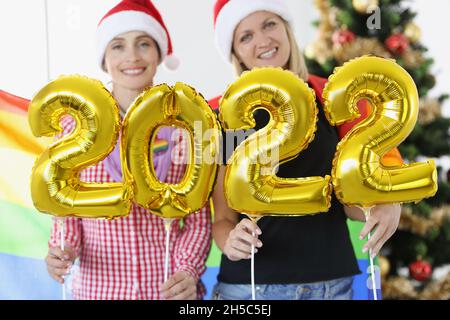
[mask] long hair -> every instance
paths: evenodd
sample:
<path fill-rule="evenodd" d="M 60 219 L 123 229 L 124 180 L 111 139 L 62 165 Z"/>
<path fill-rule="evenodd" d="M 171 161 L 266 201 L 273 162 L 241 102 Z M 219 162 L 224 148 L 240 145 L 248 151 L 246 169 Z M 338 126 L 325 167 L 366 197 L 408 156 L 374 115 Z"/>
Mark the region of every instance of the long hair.
<path fill-rule="evenodd" d="M 308 81 L 309 74 L 307 68 L 303 55 L 301 52 L 293 31 L 290 25 L 286 21 L 282 19 L 287 32 L 288 39 L 290 44 L 291 51 L 288 63 L 289 69 L 291 71 L 297 75 L 305 81 Z M 249 69 L 242 63 L 240 63 L 237 57 L 233 51 L 231 58 L 233 67 L 235 72 L 238 76 Z"/>

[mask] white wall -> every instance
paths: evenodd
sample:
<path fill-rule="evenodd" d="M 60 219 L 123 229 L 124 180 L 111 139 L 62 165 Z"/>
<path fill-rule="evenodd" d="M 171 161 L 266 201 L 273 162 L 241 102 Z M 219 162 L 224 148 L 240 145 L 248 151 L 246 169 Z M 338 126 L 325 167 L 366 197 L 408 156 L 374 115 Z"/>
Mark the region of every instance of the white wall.
<path fill-rule="evenodd" d="M 212 10 L 215 0 L 153 0 L 164 17 L 173 37 L 174 51 L 182 63 L 179 69 L 173 73 L 161 68 L 157 76 L 156 83 L 165 82 L 172 84 L 179 81 L 192 85 L 207 98 L 220 94 L 233 79 L 233 74 L 227 63 L 222 60 L 215 48 L 213 41 Z M 0 0 L 0 89 L 29 98 L 48 82 L 47 75 L 47 56 L 45 30 L 45 0 L 32 0 L 10 1 Z M 107 76 L 99 70 L 96 64 L 95 30 L 98 21 L 109 8 L 116 4 L 120 0 L 47 0 L 48 6 L 49 36 L 50 78 L 53 79 L 62 74 L 81 74 L 107 81 Z M 450 45 L 443 27 L 450 9 L 450 1 L 442 0 L 415 0 L 410 2 L 419 12 L 416 22 L 423 29 L 423 42 L 430 50 L 430 55 L 436 59 L 435 70 L 438 80 L 438 84 L 432 93 L 437 95 L 443 92 L 450 92 Z M 298 39 L 303 46 L 315 38 L 317 32 L 310 24 L 319 15 L 314 6 L 314 0 L 286 0 L 296 18 L 296 31 Z M 450 116 L 450 102 L 445 105 L 445 113 Z"/>
<path fill-rule="evenodd" d="M 213 25 L 212 10 L 215 0 L 184 1 L 180 0 L 154 0 L 155 5 L 159 8 L 171 33 L 175 54 L 182 62 L 177 72 L 169 72 L 161 66 L 155 83 L 166 82 L 173 84 L 178 81 L 190 84 L 208 98 L 218 95 L 226 89 L 226 84 L 232 82 L 233 76 L 231 69 L 220 57 L 213 43 Z M 47 68 L 45 26 L 45 0 L 24 0 L 20 1 L 0 1 L 0 89 L 29 98 L 47 83 Z M 108 9 L 115 5 L 120 0 L 47 0 L 48 5 L 49 37 L 50 78 L 53 79 L 62 74 L 83 74 L 108 82 L 108 77 L 97 67 L 95 57 L 95 32 L 98 21 Z M 288 4 L 299 17 L 297 25 L 298 29 L 308 31 L 299 33 L 302 42 L 313 40 L 314 30 L 309 21 L 300 19 L 301 15 L 309 18 L 315 13 L 312 1 L 298 1 L 288 0 Z"/>
<path fill-rule="evenodd" d="M 450 42 L 449 29 L 446 23 L 449 19 L 448 14 L 450 10 L 450 1 L 446 0 L 416 0 L 412 2 L 412 6 L 418 14 L 415 21 L 418 26 L 422 29 L 422 37 L 424 45 L 429 49 L 428 55 L 435 59 L 435 64 L 432 70 L 437 79 L 437 84 L 430 94 L 437 96 L 445 92 L 450 94 Z M 450 118 L 450 101 L 447 101 L 444 107 L 444 114 Z"/>

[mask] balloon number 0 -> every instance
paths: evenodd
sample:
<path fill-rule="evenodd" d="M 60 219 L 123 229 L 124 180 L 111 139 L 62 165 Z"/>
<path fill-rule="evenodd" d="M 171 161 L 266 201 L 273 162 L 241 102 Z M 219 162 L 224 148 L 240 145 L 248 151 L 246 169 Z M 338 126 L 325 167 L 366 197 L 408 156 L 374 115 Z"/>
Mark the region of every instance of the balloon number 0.
<path fill-rule="evenodd" d="M 35 136 L 54 136 L 60 131 L 59 124 L 60 117 L 67 113 L 75 118 L 77 125 L 73 133 L 50 146 L 38 159 L 33 169 L 31 184 L 33 202 L 38 210 L 60 216 L 72 216 L 96 218 L 113 218 L 127 215 L 132 200 L 163 218 L 181 218 L 201 208 L 210 197 L 214 184 L 218 165 L 217 161 L 204 161 L 205 154 L 214 159 L 219 153 L 220 127 L 215 115 L 200 94 L 185 84 L 177 83 L 173 88 L 163 85 L 147 89 L 137 98 L 127 113 L 122 126 L 121 157 L 125 183 L 85 183 L 79 181 L 79 171 L 104 159 L 114 148 L 120 128 L 118 107 L 114 99 L 99 81 L 76 77 L 60 77 L 42 89 L 30 103 L 28 120 Z M 330 206 L 332 187 L 329 176 L 284 179 L 276 177 L 275 170 L 278 165 L 296 157 L 313 140 L 316 129 L 317 111 L 314 92 L 301 80 L 291 72 L 273 68 L 263 68 L 246 72 L 228 88 L 220 103 L 220 120 L 225 129 L 240 130 L 255 127 L 252 112 L 261 107 L 269 112 L 272 118 L 266 127 L 253 134 L 236 148 L 226 172 L 224 187 L 229 207 L 252 216 L 275 215 L 303 215 L 326 212 Z M 409 135 L 417 120 L 418 106 L 418 94 L 413 81 L 406 71 L 392 61 L 375 57 L 360 57 L 335 70 L 324 91 L 325 111 L 331 124 L 338 124 L 357 118 L 356 104 L 359 99 L 368 99 L 375 107 L 371 115 L 351 130 L 338 144 L 333 166 L 331 179 L 338 198 L 344 204 L 366 207 L 381 203 L 416 201 L 434 195 L 437 189 L 437 173 L 433 161 L 388 168 L 381 166 L 380 159 L 384 153 L 397 146 Z M 176 126 L 184 128 L 190 139 L 189 155 L 186 172 L 181 182 L 175 185 L 165 183 L 158 180 L 153 169 L 150 152 L 153 139 L 160 126 Z M 201 131 L 210 133 L 207 139 L 196 134 L 194 122 L 199 123 Z"/>
<path fill-rule="evenodd" d="M 214 186 L 217 169 L 216 161 L 210 161 L 218 152 L 218 144 L 220 137 L 220 131 L 216 116 L 202 96 L 192 88 L 179 82 L 172 88 L 164 84 L 145 90 L 136 100 L 127 113 L 123 123 L 123 131 L 122 148 L 126 154 L 122 156 L 122 163 L 125 181 L 135 184 L 135 201 L 140 205 L 165 218 L 180 218 L 203 207 L 210 195 Z M 188 164 L 186 172 L 181 182 L 177 186 L 159 181 L 153 171 L 153 166 L 150 166 L 151 140 L 156 134 L 158 128 L 165 125 L 169 126 L 173 125 L 184 128 L 190 137 L 189 158 L 184 162 Z M 200 134 L 196 134 L 195 130 L 199 132 L 209 132 L 207 140 Z"/>

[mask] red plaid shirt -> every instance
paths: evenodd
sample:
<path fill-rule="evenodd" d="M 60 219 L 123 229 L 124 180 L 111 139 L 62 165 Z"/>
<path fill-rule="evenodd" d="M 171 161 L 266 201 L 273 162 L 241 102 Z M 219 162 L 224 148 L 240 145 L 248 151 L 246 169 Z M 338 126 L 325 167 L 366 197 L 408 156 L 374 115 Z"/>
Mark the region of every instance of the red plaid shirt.
<path fill-rule="evenodd" d="M 64 218 L 65 244 L 74 248 L 79 255 L 80 261 L 79 273 L 74 275 L 72 288 L 74 299 L 161 299 L 159 287 L 164 281 L 165 243 L 166 232 L 162 219 L 134 203 L 128 217 L 113 220 L 70 218 Z M 170 232 L 170 252 L 169 275 L 181 270 L 186 271 L 198 281 L 197 297 L 202 298 L 206 292 L 200 278 L 205 270 L 205 262 L 211 245 L 211 220 L 210 209 L 208 205 L 199 211 L 184 218 L 184 226 L 180 227 L 179 221 L 173 221 Z M 87 182 L 113 182 L 111 177 L 101 162 L 81 172 L 80 179 Z M 165 182 L 175 183 L 181 180 L 185 171 L 185 162 L 173 159 Z M 55 218 L 48 246 L 60 246 L 60 229 Z M 69 117 L 62 119 L 63 135 L 70 133 L 76 123 Z M 180 143 L 175 144 L 180 152 L 174 152 L 178 157 L 186 156 L 185 140 L 180 133 Z"/>

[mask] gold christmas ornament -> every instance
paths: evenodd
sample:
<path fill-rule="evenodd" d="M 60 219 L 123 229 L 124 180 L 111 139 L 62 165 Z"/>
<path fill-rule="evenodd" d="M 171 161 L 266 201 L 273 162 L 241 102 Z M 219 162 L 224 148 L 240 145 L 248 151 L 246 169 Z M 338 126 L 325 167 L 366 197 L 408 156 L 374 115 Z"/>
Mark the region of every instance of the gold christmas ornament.
<path fill-rule="evenodd" d="M 305 57 L 309 59 L 314 59 L 316 55 L 315 49 L 313 43 L 310 43 L 305 47 L 304 52 Z"/>
<path fill-rule="evenodd" d="M 390 268 L 390 264 L 388 259 L 382 256 L 379 256 L 378 260 L 380 268 L 381 276 L 383 278 L 384 278 L 389 274 Z"/>
<path fill-rule="evenodd" d="M 421 28 L 416 25 L 415 23 L 411 22 L 410 22 L 405 26 L 404 33 L 407 38 L 408 38 L 411 43 L 417 43 L 420 41 L 421 37 Z"/>
<path fill-rule="evenodd" d="M 352 0 L 352 4 L 355 10 L 360 13 L 363 14 L 365 14 L 369 13 L 368 10 L 369 8 L 378 7 L 379 5 L 379 0 Z"/>

